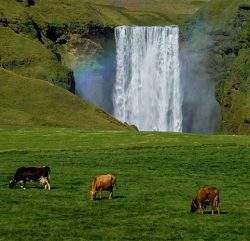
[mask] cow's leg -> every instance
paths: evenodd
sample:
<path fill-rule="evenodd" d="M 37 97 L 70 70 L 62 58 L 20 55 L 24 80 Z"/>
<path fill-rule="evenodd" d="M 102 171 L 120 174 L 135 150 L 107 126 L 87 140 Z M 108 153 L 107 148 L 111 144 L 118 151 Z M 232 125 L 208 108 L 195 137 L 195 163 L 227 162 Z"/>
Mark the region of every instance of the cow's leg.
<path fill-rule="evenodd" d="M 52 189 L 51 188 L 49 180 L 46 185 L 47 185 L 48 190 Z"/>
<path fill-rule="evenodd" d="M 25 184 L 26 186 L 26 181 L 24 180 L 20 180 L 20 184 L 21 188 L 26 189 Z"/>
<path fill-rule="evenodd" d="M 100 199 L 102 199 L 102 189 L 99 190 L 100 194 Z"/>
<path fill-rule="evenodd" d="M 112 199 L 113 197 L 113 188 L 111 188 L 110 191 L 109 199 Z"/>
<path fill-rule="evenodd" d="M 218 199 L 219 199 L 217 195 L 214 200 L 213 207 L 214 210 L 213 211 L 216 209 L 217 209 L 217 213 L 220 214 L 219 206 L 219 202 Z M 213 215 L 213 212 L 212 213 Z"/>
<path fill-rule="evenodd" d="M 112 191 L 110 191 L 109 198 L 109 199 L 113 199 L 112 198 L 113 194 L 112 196 Z"/>
<path fill-rule="evenodd" d="M 217 211 L 217 213 L 220 214 L 220 209 L 218 201 L 217 203 L 217 207 L 216 205 Z"/>
<path fill-rule="evenodd" d="M 44 190 L 45 188 L 45 190 L 48 189 L 48 180 L 45 180 Z"/>
<path fill-rule="evenodd" d="M 20 187 L 23 188 L 23 180 L 20 180 L 19 183 L 20 183 Z"/>
<path fill-rule="evenodd" d="M 201 214 L 204 214 L 204 209 L 203 205 L 199 200 L 198 202 L 199 210 Z"/>
<path fill-rule="evenodd" d="M 201 214 L 204 214 L 204 209 L 201 205 L 199 208 Z"/>

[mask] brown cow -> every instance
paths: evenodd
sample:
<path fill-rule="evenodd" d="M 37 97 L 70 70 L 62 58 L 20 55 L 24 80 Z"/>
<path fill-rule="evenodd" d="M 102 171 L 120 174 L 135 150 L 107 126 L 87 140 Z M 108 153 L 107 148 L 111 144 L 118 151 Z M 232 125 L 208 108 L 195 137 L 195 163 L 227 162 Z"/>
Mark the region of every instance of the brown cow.
<path fill-rule="evenodd" d="M 102 175 L 95 177 L 95 178 L 92 183 L 92 189 L 90 192 L 90 199 L 93 200 L 96 198 L 96 193 L 100 191 L 100 200 L 102 197 L 102 191 L 105 190 L 109 191 L 110 192 L 109 197 L 109 199 L 112 199 L 113 197 L 113 186 L 116 185 L 116 177 L 110 174 L 106 174 L 108 175 Z M 117 189 L 117 186 L 116 187 Z"/>
<path fill-rule="evenodd" d="M 197 194 L 196 198 L 193 199 L 191 205 L 191 212 L 194 212 L 199 208 L 202 215 L 204 213 L 206 206 L 207 205 L 211 205 L 212 209 L 212 214 L 214 214 L 214 210 L 217 209 L 218 214 L 220 213 L 219 206 L 219 189 L 218 189 L 215 187 L 201 187 L 197 193 Z"/>

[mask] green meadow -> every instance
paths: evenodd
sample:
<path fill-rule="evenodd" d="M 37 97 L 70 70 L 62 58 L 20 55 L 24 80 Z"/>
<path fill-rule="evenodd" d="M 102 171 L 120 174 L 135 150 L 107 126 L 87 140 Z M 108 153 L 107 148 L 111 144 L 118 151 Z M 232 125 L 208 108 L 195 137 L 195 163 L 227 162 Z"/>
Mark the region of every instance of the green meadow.
<path fill-rule="evenodd" d="M 116 131 L 88 131 L 80 129 L 60 128 L 1 128 L 0 133 L 0 240 L 128 240 L 249 240 L 250 232 L 250 180 L 249 176 L 250 164 L 250 136 L 191 135 L 187 134 Z M 27 183 L 27 189 L 23 190 L 18 187 L 12 190 L 8 188 L 8 183 L 19 166 L 46 165 L 51 167 L 52 191 L 43 190 L 37 183 Z M 190 207 L 191 201 L 199 187 L 212 184 L 221 190 L 220 195 L 222 215 L 211 215 L 211 210 L 208 206 L 205 216 L 198 213 L 190 214 Z M 104 200 L 89 201 L 88 193 L 92 180 L 97 174 L 113 173 L 116 177 L 118 189 L 114 189 L 114 200 L 108 200 L 108 193 L 104 193 Z"/>

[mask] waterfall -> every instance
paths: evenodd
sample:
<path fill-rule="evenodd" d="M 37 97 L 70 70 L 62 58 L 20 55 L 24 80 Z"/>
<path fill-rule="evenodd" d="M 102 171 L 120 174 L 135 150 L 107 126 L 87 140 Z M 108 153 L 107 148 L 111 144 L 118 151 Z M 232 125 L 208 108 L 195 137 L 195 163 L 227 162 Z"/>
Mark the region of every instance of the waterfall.
<path fill-rule="evenodd" d="M 121 121 L 136 125 L 140 130 L 151 131 L 167 131 L 182 132 L 182 93 L 180 79 L 179 54 L 179 45 L 178 40 L 179 34 L 179 30 L 177 26 L 166 26 L 162 27 L 158 26 L 151 27 L 127 26 L 120 26 L 115 28 L 116 52 L 116 59 L 117 63 L 116 70 L 116 80 L 114 86 L 113 94 L 114 116 Z"/>

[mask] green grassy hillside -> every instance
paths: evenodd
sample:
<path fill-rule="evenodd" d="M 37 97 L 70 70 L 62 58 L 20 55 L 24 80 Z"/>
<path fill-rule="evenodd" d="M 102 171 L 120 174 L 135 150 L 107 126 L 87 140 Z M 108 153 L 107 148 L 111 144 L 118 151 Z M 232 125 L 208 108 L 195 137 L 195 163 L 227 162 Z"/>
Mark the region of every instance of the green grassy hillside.
<path fill-rule="evenodd" d="M 67 91 L 42 80 L 23 77 L 12 72 L 1 68 L 0 71 L 0 126 L 28 126 L 32 127 L 41 126 L 53 126 L 76 127 L 80 127 L 90 129 L 108 129 L 125 130 L 128 128 L 104 112 L 93 105 L 84 101 Z"/>
<path fill-rule="evenodd" d="M 203 136 L 165 133 L 113 132 L 93 132 L 67 128 L 17 129 L 0 129 L 0 192 L 1 219 L 0 240 L 85 240 L 146 240 L 248 240 L 250 227 L 249 220 L 250 197 L 249 184 L 249 173 L 250 139 L 246 136 Z M 49 165 L 51 170 L 52 191 L 42 190 L 37 183 L 28 183 L 26 191 L 18 188 L 12 190 L 8 188 L 8 183 L 18 166 Z M 199 187 L 205 185 L 212 185 L 220 188 L 221 215 L 211 215 L 211 210 L 208 206 L 205 216 L 198 213 L 190 214 L 190 207 L 191 201 Z M 118 189 L 114 189 L 114 200 L 107 200 L 107 193 L 104 193 L 105 199 L 91 202 L 88 196 L 91 182 L 96 175 L 110 172 L 116 175 Z"/>
<path fill-rule="evenodd" d="M 18 74 L 23 76 L 37 78 L 46 80 L 54 84 L 70 89 L 71 83 L 72 78 L 73 80 L 73 74 L 70 70 L 65 67 L 57 60 L 55 55 L 47 48 L 38 41 L 29 38 L 29 37 L 22 33 L 18 34 L 9 28 L 5 27 L 0 27 L 1 34 L 0 37 L 0 44 L 1 48 L 0 59 L 0 66 L 5 69 L 10 70 Z"/>
<path fill-rule="evenodd" d="M 109 25 L 111 26 L 125 24 L 143 24 L 156 25 L 161 23 L 165 25 L 167 18 L 169 22 L 176 23 L 178 19 L 180 20 L 182 16 L 195 13 L 203 4 L 211 0 L 202 0 L 198 1 L 188 0 L 181 0 L 177 2 L 172 0 L 161 0 L 145 1 L 141 0 L 129 1 L 120 0 L 118 1 L 106 0 L 102 1 L 98 0 L 93 1 L 85 0 L 80 1 L 74 0 L 62 0 L 58 1 L 48 0 L 35 0 L 33 5 L 29 4 L 27 0 L 15 1 L 16 0 L 12 0 L 1 3 L 2 13 L 10 22 L 20 19 L 23 23 L 32 18 L 39 23 L 67 24 L 72 23 L 85 23 L 92 22 L 104 25 Z"/>

